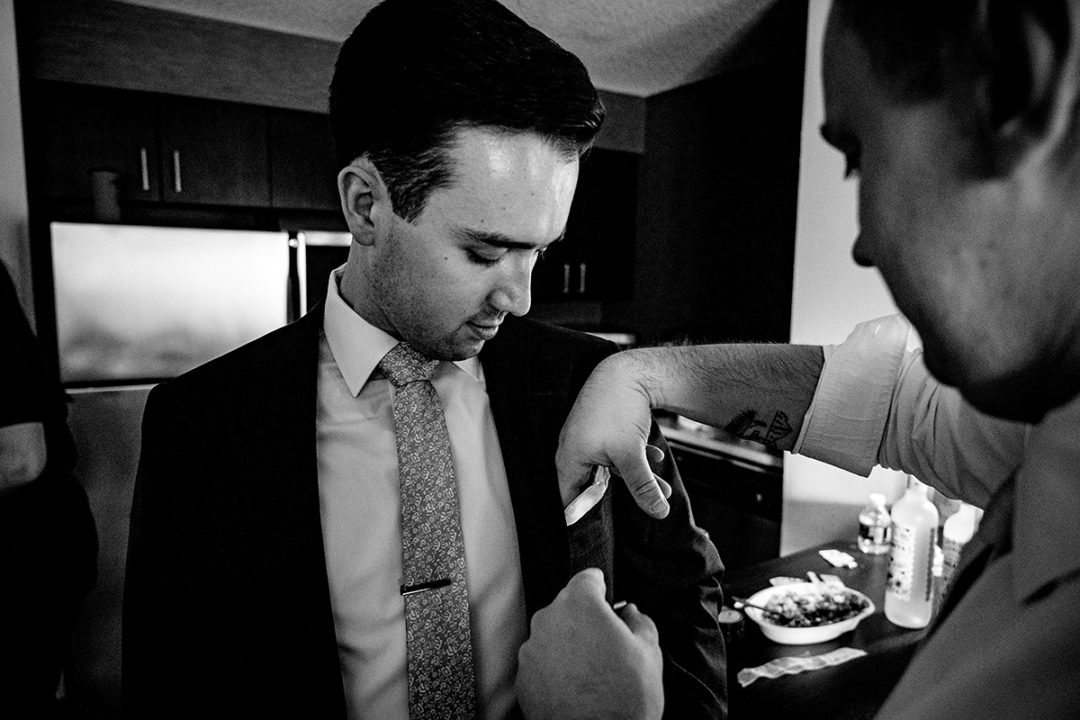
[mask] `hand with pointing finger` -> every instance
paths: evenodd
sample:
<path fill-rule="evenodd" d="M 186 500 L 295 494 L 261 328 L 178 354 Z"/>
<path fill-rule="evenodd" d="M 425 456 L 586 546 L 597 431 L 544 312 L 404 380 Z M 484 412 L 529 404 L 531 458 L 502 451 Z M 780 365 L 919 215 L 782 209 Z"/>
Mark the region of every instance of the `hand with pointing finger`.
<path fill-rule="evenodd" d="M 550 605 L 533 615 L 529 640 L 520 648 L 517 681 L 518 701 L 527 720 L 656 720 L 661 717 L 664 705 L 662 677 L 663 663 L 656 625 L 630 603 L 617 612 L 605 602 L 605 583 L 600 569 L 590 568 L 575 575 Z"/>

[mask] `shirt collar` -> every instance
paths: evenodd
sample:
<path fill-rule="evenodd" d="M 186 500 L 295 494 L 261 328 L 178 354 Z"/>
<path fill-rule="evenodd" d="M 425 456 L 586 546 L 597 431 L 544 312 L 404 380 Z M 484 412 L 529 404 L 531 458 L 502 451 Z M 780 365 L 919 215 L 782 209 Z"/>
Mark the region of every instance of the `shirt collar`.
<path fill-rule="evenodd" d="M 370 378 L 381 359 L 400 341 L 366 321 L 346 303 L 340 294 L 338 286 L 344 268 L 344 264 L 330 274 L 324 312 L 323 332 L 335 361 L 352 395 L 356 397 Z M 441 362 L 436 372 L 436 377 L 443 373 L 453 372 L 455 367 L 482 384 L 484 380 L 481 364 L 476 356 L 465 360 L 453 362 Z"/>
<path fill-rule="evenodd" d="M 1026 444 L 1024 461 L 1017 473 L 1015 520 L 1013 527 L 1013 551 L 1016 556 L 1016 590 L 1020 598 L 1028 598 L 1049 583 L 1080 571 L 1080 485 L 1077 481 L 1080 474 L 1080 395 L 1069 403 L 1047 414 L 1032 431 Z"/>

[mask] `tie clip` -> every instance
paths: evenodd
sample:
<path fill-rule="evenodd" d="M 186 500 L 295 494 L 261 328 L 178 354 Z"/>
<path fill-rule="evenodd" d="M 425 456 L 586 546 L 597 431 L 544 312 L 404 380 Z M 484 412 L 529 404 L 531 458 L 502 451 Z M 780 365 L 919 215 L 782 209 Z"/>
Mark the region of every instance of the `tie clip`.
<path fill-rule="evenodd" d="M 437 589 L 453 584 L 450 578 L 441 579 L 430 581 L 409 586 L 401 585 L 399 593 L 403 596 L 407 596 L 425 591 Z"/>

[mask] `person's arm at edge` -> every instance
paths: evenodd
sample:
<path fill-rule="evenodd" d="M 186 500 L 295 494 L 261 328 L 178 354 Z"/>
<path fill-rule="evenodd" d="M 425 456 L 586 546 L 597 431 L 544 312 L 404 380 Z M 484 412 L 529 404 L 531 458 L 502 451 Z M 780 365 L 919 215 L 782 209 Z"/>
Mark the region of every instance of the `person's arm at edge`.
<path fill-rule="evenodd" d="M 4 353 L 0 357 L 0 495 L 27 485 L 41 477 L 50 458 L 55 472 L 66 472 L 74 462 L 74 447 L 65 423 L 66 409 L 65 399 L 57 383 L 48 376 L 38 341 L 24 313 L 7 267 L 0 263 L 0 335 L 5 341 Z"/>
<path fill-rule="evenodd" d="M 580 392 L 562 430 L 556 458 L 563 504 L 568 504 L 579 493 L 593 465 L 608 465 L 624 479 L 636 502 L 647 513 L 658 518 L 666 516 L 669 506 L 647 460 L 646 449 L 653 408 L 673 411 L 691 419 L 723 428 L 737 437 L 760 441 L 781 450 L 790 450 L 798 437 L 804 415 L 811 403 L 823 363 L 822 348 L 814 346 L 749 344 L 733 344 L 635 349 L 614 354 L 598 365 Z"/>
<path fill-rule="evenodd" d="M 42 474 L 46 465 L 46 442 L 44 425 L 40 422 L 26 422 L 0 427 L 0 495 L 33 482 Z"/>

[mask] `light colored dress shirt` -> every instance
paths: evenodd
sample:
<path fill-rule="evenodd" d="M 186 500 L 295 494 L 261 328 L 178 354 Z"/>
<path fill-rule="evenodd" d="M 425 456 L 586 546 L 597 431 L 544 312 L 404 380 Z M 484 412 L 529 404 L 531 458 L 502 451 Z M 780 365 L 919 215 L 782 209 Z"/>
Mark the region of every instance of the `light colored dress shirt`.
<path fill-rule="evenodd" d="M 340 271 L 331 274 L 319 358 L 317 402 L 317 448 L 319 487 L 324 545 L 348 717 L 384 720 L 408 719 L 404 602 L 400 594 L 401 564 L 400 490 L 392 411 L 393 389 L 388 379 L 370 377 L 381 359 L 398 341 L 361 318 L 341 299 L 336 281 Z M 458 488 L 467 568 L 470 615 L 479 699 L 483 718 L 503 718 L 517 705 L 514 690 L 518 650 L 526 637 L 526 615 L 516 532 L 505 469 L 480 362 L 476 357 L 458 363 L 441 362 L 431 380 L 444 407 Z"/>
<path fill-rule="evenodd" d="M 939 384 L 927 371 L 920 352 L 906 350 L 909 327 L 903 318 L 890 317 L 859 325 L 843 345 L 826 348 L 826 363 L 794 451 L 864 475 L 876 464 L 910 473 L 950 495 L 988 509 L 977 534 L 964 551 L 965 564 L 989 545 L 999 549 L 941 622 L 932 624 L 929 634 L 877 717 L 881 720 L 1080 718 L 1080 397 L 1049 413 L 1036 426 L 1010 422 L 982 415 L 963 400 L 956 390 Z"/>

